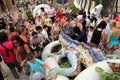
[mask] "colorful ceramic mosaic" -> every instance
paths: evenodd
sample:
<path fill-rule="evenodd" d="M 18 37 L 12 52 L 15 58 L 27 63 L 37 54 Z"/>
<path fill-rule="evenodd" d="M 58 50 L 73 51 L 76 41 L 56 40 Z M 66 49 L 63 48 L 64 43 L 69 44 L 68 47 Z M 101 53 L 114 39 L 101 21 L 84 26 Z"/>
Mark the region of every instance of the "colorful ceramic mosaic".
<path fill-rule="evenodd" d="M 69 36 L 65 35 L 62 31 L 59 37 L 59 40 L 64 47 L 68 47 L 78 51 L 76 54 L 76 55 L 80 60 L 80 62 L 84 64 L 84 66 L 88 67 L 89 66 L 93 64 L 93 63 L 97 63 L 99 61 L 105 60 L 105 58 L 103 54 L 102 56 L 102 52 L 98 51 L 95 50 L 95 51 L 90 47 L 85 44 L 86 43 L 75 41 L 77 40 L 72 40 Z"/>

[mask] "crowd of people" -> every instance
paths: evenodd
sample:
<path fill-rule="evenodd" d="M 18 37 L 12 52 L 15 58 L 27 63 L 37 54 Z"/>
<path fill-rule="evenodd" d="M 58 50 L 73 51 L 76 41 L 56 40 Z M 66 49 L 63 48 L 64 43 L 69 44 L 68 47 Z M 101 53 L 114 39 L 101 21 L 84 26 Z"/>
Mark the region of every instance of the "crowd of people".
<path fill-rule="evenodd" d="M 74 40 L 78 40 L 77 41 L 86 43 L 88 46 L 101 49 L 103 51 L 104 55 L 113 54 L 116 49 L 120 49 L 120 16 L 119 12 L 115 17 L 110 9 L 109 15 L 107 15 L 100 14 L 98 18 L 98 14 L 91 13 L 93 14 L 88 13 L 87 14 L 83 7 L 77 12 L 73 12 L 69 7 L 65 9 L 59 8 L 59 7 L 55 9 L 51 4 L 49 9 L 47 13 L 42 7 L 41 9 L 41 13 L 36 15 L 34 18 L 31 13 L 30 17 L 26 17 L 26 16 L 21 10 L 19 11 L 17 19 L 15 17 L 11 12 L 7 11 L 3 18 L 1 16 L 0 21 L 0 54 L 5 63 L 8 67 L 13 75 L 15 79 L 19 79 L 20 75 L 19 76 L 16 70 L 17 67 L 18 72 L 21 72 L 22 68 L 25 68 L 25 66 L 28 65 L 30 66 L 31 70 L 33 73 L 31 76 L 31 80 L 38 80 L 37 77 L 40 80 L 45 79 L 45 75 L 43 74 L 42 69 L 45 65 L 49 70 L 52 70 L 50 66 L 41 60 L 42 52 L 45 46 L 51 42 L 58 40 L 60 32 L 62 31 L 63 32 Z M 25 71 L 25 69 L 23 70 L 28 74 L 30 74 Z M 37 66 L 40 65 L 40 67 Z M 41 75 L 41 77 L 38 76 Z M 1 72 L 0 73 L 2 76 Z"/>

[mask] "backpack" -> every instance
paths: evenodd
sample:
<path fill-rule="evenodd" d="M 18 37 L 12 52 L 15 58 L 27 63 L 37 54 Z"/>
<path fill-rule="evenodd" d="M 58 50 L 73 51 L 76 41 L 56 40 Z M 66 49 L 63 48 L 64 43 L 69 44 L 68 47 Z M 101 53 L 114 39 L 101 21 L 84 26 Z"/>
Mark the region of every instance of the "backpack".
<path fill-rule="evenodd" d="M 9 51 L 10 52 L 14 53 L 14 51 L 9 49 L 2 44 L 1 45 L 5 50 L 8 58 L 9 57 L 10 57 Z"/>

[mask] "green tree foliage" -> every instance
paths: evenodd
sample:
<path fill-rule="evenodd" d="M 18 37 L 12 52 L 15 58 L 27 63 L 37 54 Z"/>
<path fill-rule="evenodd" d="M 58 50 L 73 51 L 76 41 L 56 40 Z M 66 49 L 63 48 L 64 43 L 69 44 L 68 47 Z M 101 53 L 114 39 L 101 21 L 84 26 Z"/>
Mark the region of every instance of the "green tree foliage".
<path fill-rule="evenodd" d="M 100 76 L 100 80 L 120 80 L 120 72 L 116 72 L 110 73 L 105 72 L 102 68 L 98 67 L 96 67 L 95 70 L 99 75 Z"/>
<path fill-rule="evenodd" d="M 26 16 L 29 18 L 32 13 L 30 9 L 26 10 Z"/>
<path fill-rule="evenodd" d="M 79 8 L 76 8 L 75 4 L 73 2 L 72 7 L 72 11 L 75 12 L 79 12 Z"/>

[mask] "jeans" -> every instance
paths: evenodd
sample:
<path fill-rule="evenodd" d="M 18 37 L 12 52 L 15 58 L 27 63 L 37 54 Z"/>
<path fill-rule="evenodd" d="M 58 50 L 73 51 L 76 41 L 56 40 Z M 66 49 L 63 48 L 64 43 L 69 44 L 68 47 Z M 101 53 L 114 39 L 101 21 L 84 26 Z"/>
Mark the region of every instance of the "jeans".
<path fill-rule="evenodd" d="M 15 79 L 19 79 L 19 76 L 15 68 L 16 67 L 19 73 L 22 69 L 18 63 L 17 61 L 12 61 L 14 62 L 5 62 L 6 64 L 9 68 L 11 72 Z"/>
<path fill-rule="evenodd" d="M 30 80 L 44 80 L 44 74 L 41 72 L 32 72 L 31 70 L 30 76 Z"/>

